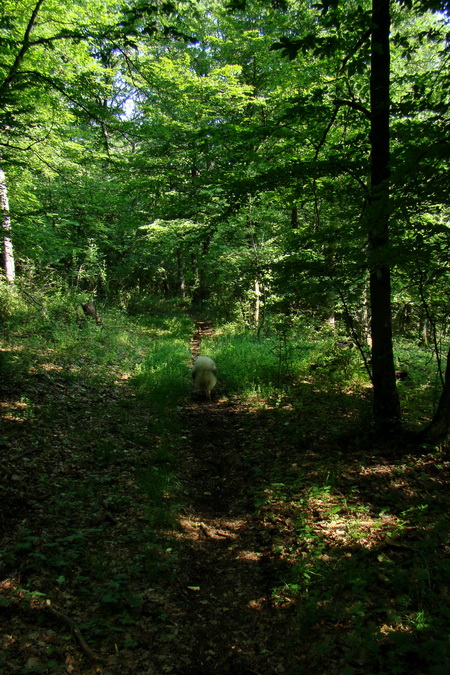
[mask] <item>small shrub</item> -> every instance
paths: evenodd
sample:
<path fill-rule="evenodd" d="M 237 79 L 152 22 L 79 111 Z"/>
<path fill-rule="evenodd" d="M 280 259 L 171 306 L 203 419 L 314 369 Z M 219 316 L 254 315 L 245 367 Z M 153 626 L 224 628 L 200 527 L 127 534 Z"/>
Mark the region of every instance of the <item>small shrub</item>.
<path fill-rule="evenodd" d="M 17 286 L 10 284 L 4 279 L 0 277 L 0 325 L 7 328 L 20 325 L 28 313 L 28 307 Z"/>

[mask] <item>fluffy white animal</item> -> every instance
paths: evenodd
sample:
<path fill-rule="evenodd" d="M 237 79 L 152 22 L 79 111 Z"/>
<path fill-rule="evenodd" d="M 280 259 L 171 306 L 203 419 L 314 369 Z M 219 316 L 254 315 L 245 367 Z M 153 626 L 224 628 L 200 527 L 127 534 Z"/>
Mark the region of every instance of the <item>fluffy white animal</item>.
<path fill-rule="evenodd" d="M 203 393 L 208 400 L 211 400 L 211 392 L 217 382 L 216 371 L 216 366 L 213 360 L 207 356 L 199 356 L 195 361 L 192 370 L 192 375 L 195 387 L 202 393 Z"/>

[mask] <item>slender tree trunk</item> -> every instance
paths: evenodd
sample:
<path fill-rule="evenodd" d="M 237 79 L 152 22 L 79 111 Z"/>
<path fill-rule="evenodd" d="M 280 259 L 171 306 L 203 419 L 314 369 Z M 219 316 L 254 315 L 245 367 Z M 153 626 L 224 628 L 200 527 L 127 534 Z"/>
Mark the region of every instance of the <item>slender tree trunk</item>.
<path fill-rule="evenodd" d="M 430 424 L 423 429 L 419 434 L 419 442 L 433 445 L 437 445 L 445 441 L 449 435 L 450 429 L 450 349 L 447 356 L 447 362 L 444 383 L 442 392 L 437 409 Z"/>
<path fill-rule="evenodd" d="M 196 295 L 195 300 L 201 302 L 208 299 L 210 294 L 209 289 L 207 285 L 206 274 L 206 270 L 203 262 L 202 262 L 198 272 L 199 284 Z"/>
<path fill-rule="evenodd" d="M 8 282 L 14 283 L 15 279 L 15 267 L 12 241 L 11 236 L 11 224 L 9 208 L 9 204 L 6 183 L 5 175 L 0 165 L 0 218 L 3 240 L 3 249 L 2 259 L 3 264 L 2 267 Z"/>
<path fill-rule="evenodd" d="M 255 303 L 254 322 L 255 326 L 259 326 L 260 317 L 261 301 L 261 294 L 260 285 L 258 279 L 255 279 L 254 285 L 255 293 Z"/>
<path fill-rule="evenodd" d="M 371 128 L 370 132 L 371 154 L 371 187 L 368 208 L 368 226 L 370 281 L 373 393 L 373 406 L 376 429 L 381 433 L 388 433 L 400 424 L 400 404 L 396 386 L 392 339 L 391 293 L 389 249 L 389 206 L 390 158 L 389 125 L 390 111 L 390 47 L 389 43 L 390 21 L 390 13 L 389 0 L 372 0 L 372 17 L 371 72 L 370 82 L 371 102 Z"/>
<path fill-rule="evenodd" d="M 181 298 L 185 298 L 185 293 L 186 287 L 184 273 L 184 267 L 183 254 L 181 249 L 177 249 L 177 266 L 178 288 L 178 294 Z"/>
<path fill-rule="evenodd" d="M 297 205 L 293 205 L 291 208 L 291 225 L 292 229 L 298 229 L 298 223 L 299 225 L 298 216 L 298 209 Z"/>

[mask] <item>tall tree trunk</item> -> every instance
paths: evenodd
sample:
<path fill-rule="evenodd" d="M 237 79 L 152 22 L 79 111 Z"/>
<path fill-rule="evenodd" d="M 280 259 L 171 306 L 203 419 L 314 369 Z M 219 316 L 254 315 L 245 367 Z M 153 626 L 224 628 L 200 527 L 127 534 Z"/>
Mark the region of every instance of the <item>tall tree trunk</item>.
<path fill-rule="evenodd" d="M 298 219 L 298 206 L 294 204 L 291 208 L 291 225 L 292 229 L 298 229 L 299 220 Z"/>
<path fill-rule="evenodd" d="M 373 406 L 376 429 L 381 433 L 388 433 L 400 424 L 400 404 L 396 386 L 392 339 L 392 328 L 389 244 L 389 208 L 390 158 L 389 122 L 390 114 L 390 47 L 389 43 L 390 21 L 390 11 L 389 0 L 372 0 L 372 26 L 370 93 L 371 93 L 371 126 L 370 133 L 371 155 L 371 187 L 368 208 L 368 226 L 370 282 L 373 392 Z"/>
<path fill-rule="evenodd" d="M 197 269 L 198 281 L 198 285 L 193 294 L 193 302 L 195 303 L 202 302 L 210 297 L 210 291 L 207 284 L 206 265 L 206 258 L 211 241 L 211 235 L 208 234 L 202 244 L 202 254 Z"/>
<path fill-rule="evenodd" d="M 13 284 L 15 280 L 15 267 L 13 251 L 13 246 L 11 236 L 11 226 L 8 197 L 6 183 L 5 175 L 0 165 L 0 218 L 3 240 L 2 268 L 8 281 Z"/>

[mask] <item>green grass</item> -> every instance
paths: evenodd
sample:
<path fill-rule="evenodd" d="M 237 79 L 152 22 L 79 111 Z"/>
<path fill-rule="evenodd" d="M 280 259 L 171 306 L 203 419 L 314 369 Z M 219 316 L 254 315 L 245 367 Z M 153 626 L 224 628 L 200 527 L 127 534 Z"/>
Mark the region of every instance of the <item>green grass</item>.
<path fill-rule="evenodd" d="M 322 383 L 336 383 L 346 386 L 367 386 L 368 378 L 357 350 L 350 345 L 340 345 L 338 336 L 322 335 L 312 335 L 308 327 L 299 327 L 288 334 L 276 332 L 258 337 L 255 332 L 239 330 L 232 326 L 225 326 L 220 329 L 217 336 L 203 340 L 202 353 L 210 355 L 216 362 L 220 381 L 228 394 L 246 397 L 258 396 L 264 398 L 269 398 L 289 394 L 299 381 L 307 377 Z"/>
<path fill-rule="evenodd" d="M 168 337 L 161 336 L 150 346 L 144 359 L 137 368 L 136 382 L 139 390 L 149 401 L 154 408 L 164 414 L 162 418 L 167 419 L 167 414 L 173 411 L 180 400 L 185 399 L 190 385 L 188 367 L 190 355 L 187 345 L 187 335 L 184 340 L 169 335 Z"/>
<path fill-rule="evenodd" d="M 190 356 L 188 346 L 194 327 L 193 322 L 177 303 L 158 301 L 159 312 L 139 317 L 113 307 L 100 307 L 102 326 L 90 320 L 78 322 L 77 296 L 55 292 L 35 292 L 33 303 L 17 289 L 8 291 L 9 305 L 5 307 L 2 346 L 1 377 L 10 388 L 9 421 L 4 427 L 3 442 L 14 444 L 19 424 L 32 425 L 36 435 L 31 442 L 38 452 L 31 453 L 28 468 L 34 471 L 40 491 L 47 492 L 53 483 L 57 489 L 48 517 L 70 534 L 75 513 L 102 512 L 105 508 L 113 514 L 126 507 L 125 472 L 131 471 L 130 489 L 147 514 L 147 525 L 144 529 L 149 565 L 153 566 L 158 553 L 157 534 L 161 528 L 176 526 L 177 508 L 176 454 L 181 434 L 177 407 L 188 394 L 190 383 L 188 364 Z M 73 555 L 78 562 L 78 543 L 64 540 L 58 531 L 49 542 L 40 543 L 38 552 L 25 547 L 20 566 L 31 575 L 55 569 L 69 577 Z M 67 474 L 61 469 L 67 460 L 74 466 Z M 5 551 L 8 561 L 15 558 L 17 551 Z M 57 551 L 62 547 L 68 550 L 64 557 Z M 27 545 L 28 535 L 18 537 Z M 118 481 L 119 489 L 109 489 Z"/>
<path fill-rule="evenodd" d="M 317 391 L 359 392 L 365 398 L 370 390 L 370 380 L 359 351 L 351 341 L 329 329 L 318 330 L 307 325 L 295 323 L 287 328 L 276 326 L 263 332 L 258 337 L 255 331 L 247 330 L 232 324 L 217 327 L 216 335 L 203 340 L 202 352 L 212 357 L 217 365 L 219 381 L 225 395 L 236 396 L 253 400 L 279 400 L 284 397 L 293 397 L 295 405 L 304 403 L 308 393 L 303 385 L 306 380 Z M 415 428 L 420 419 L 433 413 L 441 390 L 437 375 L 437 367 L 432 349 L 406 340 L 399 340 L 396 345 L 395 354 L 396 368 L 408 370 L 408 380 L 398 382 L 398 389 L 405 422 Z M 300 401 L 296 395 L 301 389 L 302 396 Z"/>
<path fill-rule="evenodd" d="M 279 379 L 280 374 L 276 356 L 272 351 L 273 343 L 259 341 L 252 335 L 245 334 L 241 335 L 224 335 L 204 341 L 202 352 L 211 356 L 216 362 L 220 381 L 230 395 L 250 396 L 256 393 L 262 396 L 268 396 L 272 395 Z"/>

